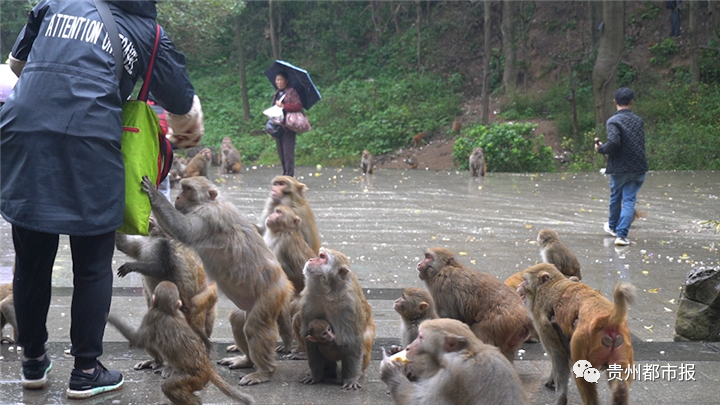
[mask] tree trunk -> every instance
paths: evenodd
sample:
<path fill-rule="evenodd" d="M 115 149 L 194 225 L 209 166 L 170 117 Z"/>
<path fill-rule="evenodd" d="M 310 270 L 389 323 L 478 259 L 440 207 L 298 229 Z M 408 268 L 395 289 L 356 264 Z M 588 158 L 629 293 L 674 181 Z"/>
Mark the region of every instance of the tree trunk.
<path fill-rule="evenodd" d="M 269 0 L 269 15 L 270 33 L 270 37 L 273 59 L 277 60 L 281 58 L 280 57 L 279 46 L 277 36 L 275 30 L 275 25 L 274 21 L 275 19 L 273 11 L 273 6 L 274 0 Z"/>
<path fill-rule="evenodd" d="M 235 15 L 235 31 L 236 41 L 239 57 L 240 88 L 243 110 L 243 118 L 245 122 L 250 121 L 251 119 L 249 102 L 246 73 L 246 62 L 244 45 L 242 32 L 243 28 L 240 15 Z"/>
<path fill-rule="evenodd" d="M 513 2 L 510 0 L 503 0 L 502 21 L 501 28 L 503 47 L 503 51 L 505 62 L 503 76 L 503 83 L 506 93 L 512 93 L 516 91 L 517 71 L 515 63 L 515 54 L 513 32 Z"/>
<path fill-rule="evenodd" d="M 484 51 L 483 62 L 484 66 L 483 75 L 482 102 L 482 125 L 488 125 L 489 121 L 489 98 L 490 90 L 489 92 L 490 76 L 490 61 L 492 53 L 491 42 L 491 21 L 490 17 L 491 5 L 490 0 L 484 0 Z"/>
<path fill-rule="evenodd" d="M 379 61 L 381 61 L 381 58 L 379 46 L 380 25 L 379 8 L 379 0 L 370 0 L 371 12 L 371 18 L 373 26 L 373 43 L 376 49 L 377 56 Z"/>
<path fill-rule="evenodd" d="M 422 4 L 420 0 L 416 0 L 416 21 L 417 43 L 417 68 L 419 72 L 421 69 L 421 33 L 422 11 Z"/>
<path fill-rule="evenodd" d="M 602 0 L 604 28 L 601 33 L 598 52 L 592 76 L 593 84 L 593 94 L 596 128 L 600 133 L 604 133 L 605 122 L 613 112 L 614 108 L 613 97 L 616 85 L 616 71 L 624 51 L 624 1 Z"/>
<path fill-rule="evenodd" d="M 700 79 L 699 53 L 698 44 L 698 27 L 697 23 L 698 5 L 697 1 L 692 0 L 688 2 L 689 8 L 689 34 L 691 53 L 691 60 L 692 86 L 696 89 Z"/>
<path fill-rule="evenodd" d="M 577 114 L 576 91 L 574 77 L 574 62 L 571 60 L 568 64 L 569 70 L 569 85 L 571 92 L 570 100 L 571 104 L 571 108 L 573 121 L 573 131 L 574 141 L 575 145 L 578 145 L 579 139 L 579 128 Z"/>

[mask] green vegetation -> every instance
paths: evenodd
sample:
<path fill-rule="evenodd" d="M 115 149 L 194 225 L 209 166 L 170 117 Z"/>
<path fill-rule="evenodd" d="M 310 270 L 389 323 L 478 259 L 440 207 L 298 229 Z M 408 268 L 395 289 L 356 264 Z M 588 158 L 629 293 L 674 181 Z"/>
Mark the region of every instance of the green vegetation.
<path fill-rule="evenodd" d="M 551 148 L 544 145 L 542 135 L 534 136 L 536 125 L 528 123 L 503 123 L 490 126 L 480 125 L 475 125 L 463 131 L 461 135 L 456 140 L 453 151 L 453 160 L 460 170 L 468 170 L 469 163 L 468 159 L 474 147 L 482 147 L 490 171 L 499 172 L 555 172 L 555 167 Z"/>

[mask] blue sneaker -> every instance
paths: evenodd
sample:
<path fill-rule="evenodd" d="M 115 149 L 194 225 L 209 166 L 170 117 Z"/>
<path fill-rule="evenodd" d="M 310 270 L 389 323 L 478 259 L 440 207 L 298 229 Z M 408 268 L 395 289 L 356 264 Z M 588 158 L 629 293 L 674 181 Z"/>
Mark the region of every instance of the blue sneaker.
<path fill-rule="evenodd" d="M 92 374 L 88 374 L 79 369 L 72 369 L 69 387 L 66 392 L 69 399 L 85 399 L 102 393 L 116 390 L 122 387 L 124 380 L 122 374 L 118 371 L 106 369 L 99 361 Z"/>
<path fill-rule="evenodd" d="M 23 388 L 30 389 L 39 389 L 44 388 L 47 382 L 47 375 L 52 367 L 52 362 L 46 352 L 42 360 L 28 360 L 22 362 L 22 373 L 21 384 Z"/>

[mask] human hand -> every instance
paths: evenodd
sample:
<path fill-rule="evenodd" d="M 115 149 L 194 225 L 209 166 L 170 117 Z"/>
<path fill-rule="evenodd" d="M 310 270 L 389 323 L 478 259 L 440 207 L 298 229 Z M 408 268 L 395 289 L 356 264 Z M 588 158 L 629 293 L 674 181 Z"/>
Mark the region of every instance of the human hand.
<path fill-rule="evenodd" d="M 276 100 L 276 105 L 282 108 L 284 108 L 284 106 L 282 102 L 278 100 L 277 102 Z"/>

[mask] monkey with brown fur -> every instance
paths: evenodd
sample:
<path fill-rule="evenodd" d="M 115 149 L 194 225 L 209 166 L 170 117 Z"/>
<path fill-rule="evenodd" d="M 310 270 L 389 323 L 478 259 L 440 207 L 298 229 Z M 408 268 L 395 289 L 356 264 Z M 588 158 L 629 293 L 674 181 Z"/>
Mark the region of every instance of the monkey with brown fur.
<path fill-rule="evenodd" d="M 16 344 L 17 340 L 17 335 L 18 333 L 16 316 L 14 303 L 13 288 L 13 283 L 8 283 L 0 285 L 0 337 L 2 330 L 6 324 L 10 324 L 13 328 L 13 338 L 1 337 L 0 343 Z"/>
<path fill-rule="evenodd" d="M 427 130 L 420 133 L 419 133 L 413 137 L 413 147 L 418 147 L 423 145 L 424 141 L 425 138 L 429 136 L 431 130 Z"/>
<path fill-rule="evenodd" d="M 363 175 L 369 174 L 373 174 L 374 166 L 374 159 L 372 154 L 367 150 L 363 150 L 360 165 Z"/>
<path fill-rule="evenodd" d="M 293 318 L 293 335 L 297 344 L 296 353 L 305 353 L 305 341 L 300 334 L 300 321 L 293 316 L 300 310 L 298 302 L 305 285 L 305 279 L 303 273 L 303 269 L 307 260 L 316 256 L 313 251 L 304 239 L 300 231 L 302 220 L 291 207 L 280 205 L 265 219 L 266 231 L 264 237 L 265 242 L 275 255 L 288 278 L 294 286 L 295 294 L 291 308 L 291 314 Z M 294 354 L 289 357 L 295 359 L 306 359 L 302 354 Z"/>
<path fill-rule="evenodd" d="M 567 386 L 571 371 L 570 366 L 579 360 L 586 360 L 597 370 L 602 371 L 612 364 L 626 370 L 633 365 L 633 351 L 627 321 L 627 309 L 635 300 L 635 287 L 628 283 L 622 282 L 617 283 L 614 290 L 614 304 L 597 291 L 587 285 L 566 279 L 552 264 L 538 264 L 523 271 L 523 281 L 518 289 L 532 315 L 543 346 L 551 358 L 553 375 L 545 382 L 547 387 L 555 386 L 557 404 L 567 404 Z M 629 386 L 633 375 L 629 375 L 627 381 L 614 379 L 610 383 L 613 404 L 627 404 L 629 400 Z M 574 378 L 584 404 L 599 404 L 596 385 L 581 378 Z"/>
<path fill-rule="evenodd" d="M 418 338 L 408 346 L 406 355 L 409 367 L 420 357 L 427 359 L 427 366 L 435 371 L 428 376 L 420 378 L 420 383 L 414 384 L 406 377 L 404 368 L 399 362 L 390 360 L 384 352 L 380 368 L 381 378 L 388 386 L 393 399 L 397 405 L 434 405 L 438 404 L 473 405 L 529 404 L 518 375 L 512 365 L 497 348 L 484 343 L 478 339 L 466 324 L 453 319 L 435 319 L 426 321 L 420 324 Z"/>
<path fill-rule="evenodd" d="M 521 298 L 509 288 L 492 275 L 468 269 L 458 262 L 451 251 L 439 247 L 426 249 L 424 258 L 417 266 L 419 278 L 424 281 L 435 302 L 435 307 L 440 317 L 459 320 L 467 324 L 479 339 L 486 343 L 497 346 L 512 364 L 516 351 L 528 336 L 532 323 L 527 310 L 523 305 Z"/>
<path fill-rule="evenodd" d="M 410 169 L 417 169 L 419 164 L 417 159 L 413 156 L 403 160 L 408 165 Z"/>
<path fill-rule="evenodd" d="M 434 308 L 435 304 L 431 296 L 426 290 L 415 287 L 410 287 L 404 289 L 400 298 L 395 301 L 394 308 L 402 318 L 401 339 L 402 345 L 406 346 L 416 339 L 420 323 L 428 319 L 434 319 L 438 318 Z"/>
<path fill-rule="evenodd" d="M 484 177 L 487 170 L 487 168 L 484 156 L 484 150 L 480 147 L 475 147 L 473 151 L 469 158 L 469 166 L 470 172 L 472 177 Z"/>
<path fill-rule="evenodd" d="M 290 176 L 277 176 L 272 181 L 272 188 L 263 212 L 260 217 L 260 224 L 256 226 L 261 234 L 265 234 L 265 221 L 270 214 L 275 211 L 275 208 L 280 205 L 291 207 L 302 220 L 300 229 L 303 237 L 313 251 L 315 256 L 319 253 L 320 245 L 320 238 L 317 229 L 314 215 L 304 196 L 307 186 Z"/>
<path fill-rule="evenodd" d="M 375 332 L 375 325 L 371 313 L 371 308 L 364 295 L 357 277 L 350 269 L 348 257 L 341 253 L 327 248 L 321 248 L 319 256 L 308 260 L 304 269 L 306 285 L 301 295 L 301 308 L 302 336 L 308 336 L 310 322 L 315 319 L 324 319 L 331 324 L 335 335 L 335 340 L 341 351 L 341 360 L 343 389 L 353 390 L 360 389 L 359 379 L 369 364 Z M 324 380 L 326 363 L 316 343 L 308 341 L 306 345 L 310 375 L 300 381 L 304 384 L 314 384 Z"/>
<path fill-rule="evenodd" d="M 306 340 L 316 344 L 323 358 L 329 362 L 332 362 L 332 368 L 335 368 L 336 362 L 342 360 L 342 351 L 335 341 L 335 336 L 333 332 L 332 327 L 325 319 L 313 319 L 308 325 L 308 334 L 305 338 Z"/>
<path fill-rule="evenodd" d="M 462 125 L 459 118 L 455 118 L 453 122 L 452 129 L 456 134 L 457 135 L 459 135 L 462 127 Z"/>
<path fill-rule="evenodd" d="M 204 148 L 189 161 L 183 174 L 183 178 L 186 178 L 199 176 L 203 176 L 207 177 L 208 169 L 210 167 L 210 163 L 212 159 L 212 151 L 208 148 Z"/>
<path fill-rule="evenodd" d="M 122 278 L 132 272 L 140 273 L 143 277 L 143 286 L 148 308 L 151 306 L 151 297 L 157 285 L 163 281 L 173 282 L 178 290 L 183 305 L 180 309 L 188 323 L 201 339 L 209 352 L 213 347 L 209 339 L 213 331 L 216 314 L 217 293 L 215 284 L 208 286 L 200 257 L 189 248 L 176 241 L 169 239 L 155 223 L 151 221 L 151 236 L 131 236 L 116 232 L 116 248 L 137 261 L 124 263 L 117 271 L 117 275 Z M 138 370 L 146 368 L 156 369 L 164 364 L 161 357 L 135 364 L 134 369 Z"/>
<path fill-rule="evenodd" d="M 148 177 L 143 177 L 142 188 L 149 196 L 153 213 L 159 226 L 174 239 L 192 248 L 201 258 L 207 275 L 217 283 L 219 289 L 241 310 L 243 335 L 238 336 L 238 345 L 245 355 L 232 359 L 224 359 L 220 362 L 236 368 L 256 367 L 258 371 L 241 377 L 240 385 L 251 385 L 269 381 L 277 366 L 274 347 L 279 331 L 286 348 L 292 344 L 289 310 L 290 301 L 293 295 L 293 288 L 274 255 L 266 245 L 255 228 L 238 210 L 233 204 L 220 197 L 217 189 L 211 181 L 204 177 L 181 179 L 182 192 L 178 195 L 174 207 L 163 195 L 158 192 Z"/>
<path fill-rule="evenodd" d="M 228 136 L 222 139 L 221 152 L 221 166 L 227 174 L 232 173 L 240 173 L 242 168 L 241 156 L 237 149 L 233 145 L 231 140 Z"/>
<path fill-rule="evenodd" d="M 559 239 L 557 232 L 550 229 L 541 229 L 538 234 L 537 241 L 542 251 L 540 251 L 543 262 L 553 264 L 562 273 L 567 277 L 576 276 L 580 281 L 582 278 L 580 264 L 573 252 L 563 243 Z"/>
<path fill-rule="evenodd" d="M 159 353 L 172 368 L 174 373 L 162 384 L 162 391 L 173 404 L 201 404 L 200 398 L 193 393 L 202 389 L 210 382 L 217 386 L 223 393 L 234 400 L 244 404 L 255 404 L 254 399 L 226 382 L 214 370 L 200 339 L 189 325 L 180 310 L 182 303 L 177 287 L 172 282 L 164 281 L 157 285 L 151 298 L 152 304 L 143 318 L 140 327 L 136 330 L 128 326 L 119 318 L 112 315 L 108 316 L 108 322 L 117 328 L 129 341 L 132 346 Z"/>

